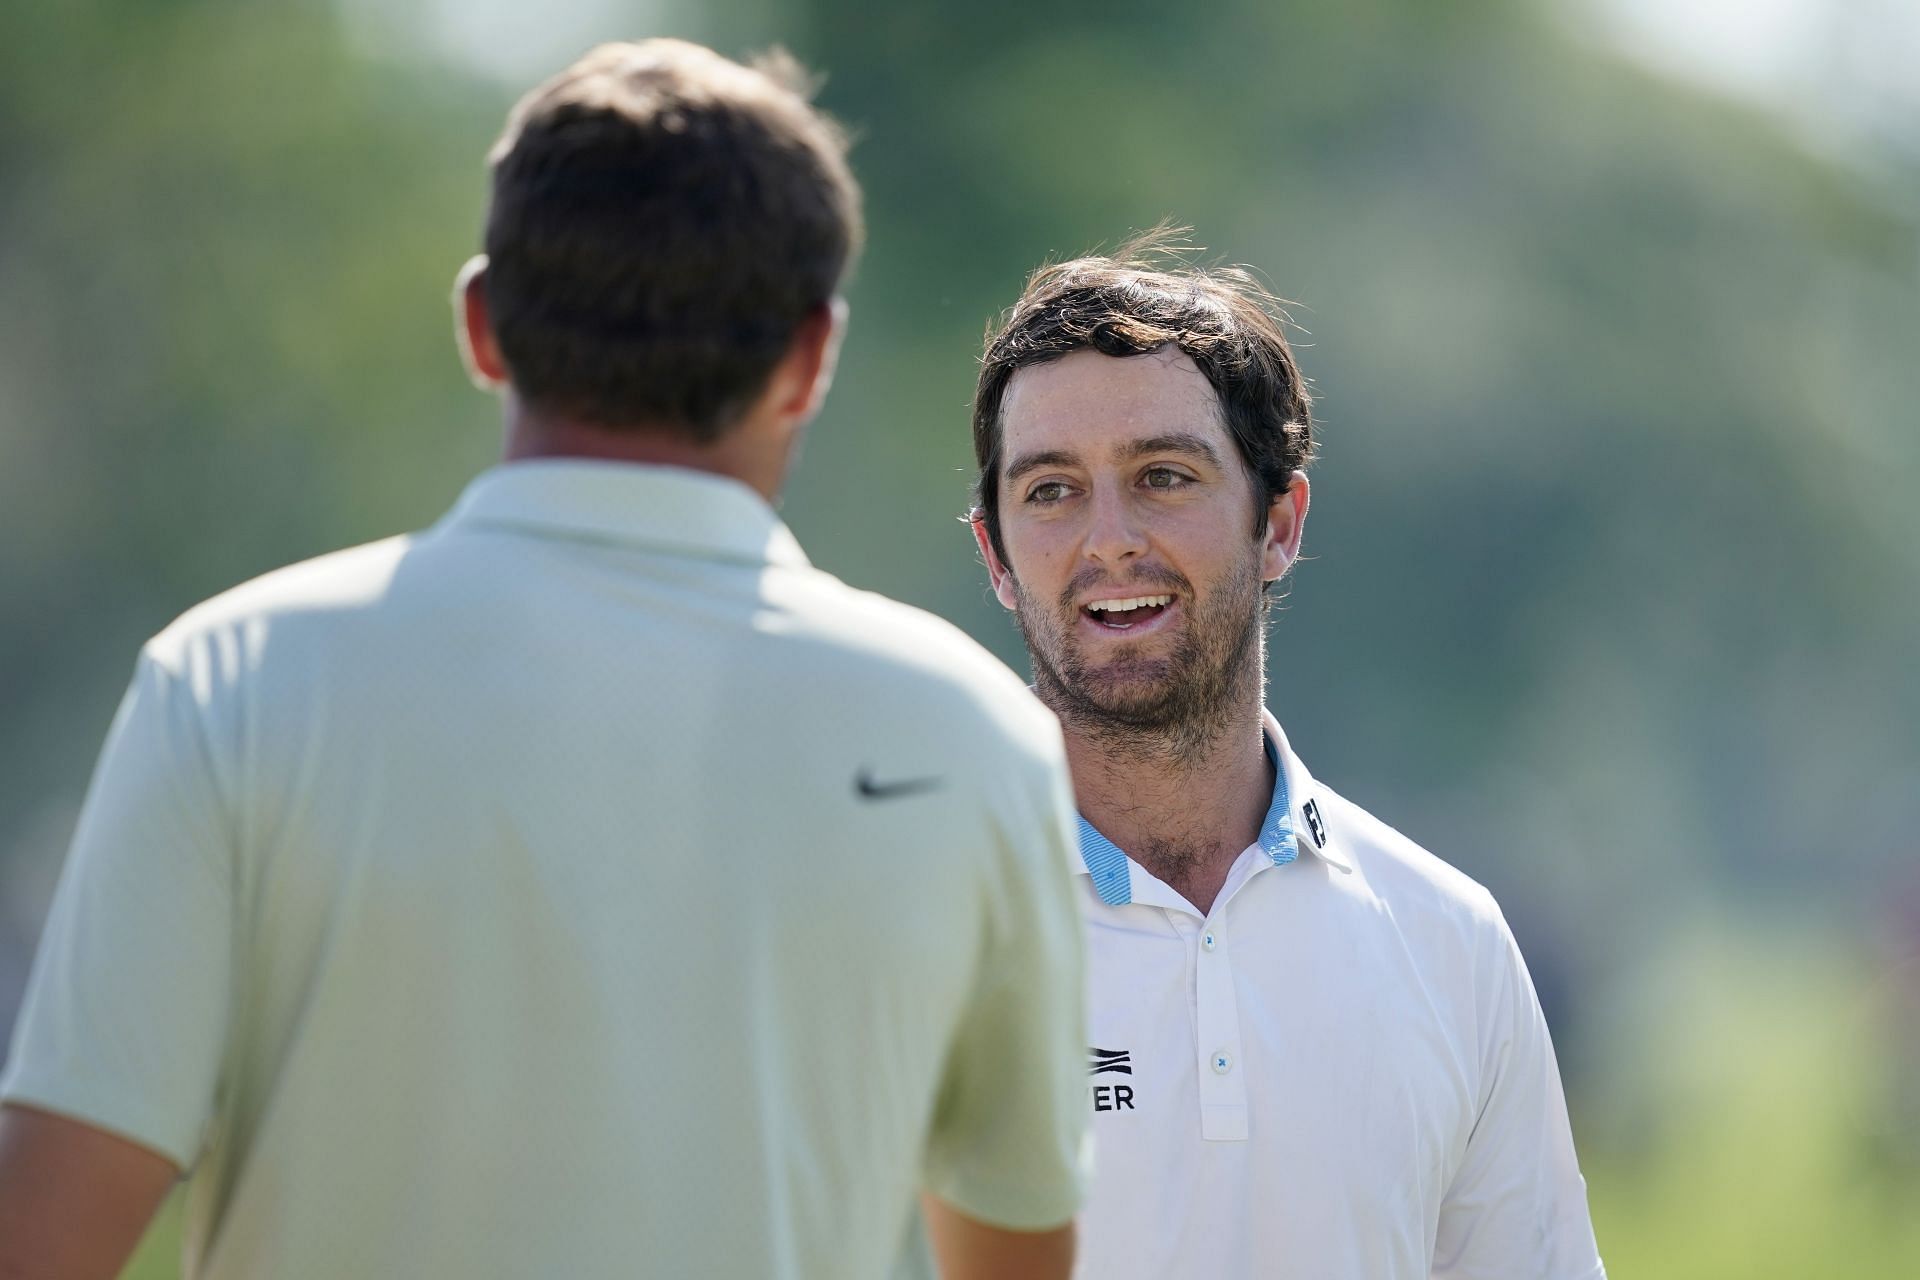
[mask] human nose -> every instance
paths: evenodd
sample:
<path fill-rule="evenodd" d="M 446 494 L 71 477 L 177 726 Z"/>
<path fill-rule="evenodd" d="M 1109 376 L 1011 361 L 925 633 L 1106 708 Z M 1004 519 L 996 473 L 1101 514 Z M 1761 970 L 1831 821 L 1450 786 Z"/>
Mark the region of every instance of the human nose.
<path fill-rule="evenodd" d="M 1144 532 L 1131 505 L 1122 494 L 1096 492 L 1090 504 L 1090 523 L 1083 547 L 1086 558 L 1105 564 L 1113 565 L 1138 556 L 1147 549 Z"/>

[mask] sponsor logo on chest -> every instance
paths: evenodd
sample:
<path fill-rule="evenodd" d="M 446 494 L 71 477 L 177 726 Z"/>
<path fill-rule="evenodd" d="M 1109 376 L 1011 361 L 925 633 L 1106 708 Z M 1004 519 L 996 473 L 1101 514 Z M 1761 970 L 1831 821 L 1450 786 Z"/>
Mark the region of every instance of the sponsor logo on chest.
<path fill-rule="evenodd" d="M 1101 1076 L 1131 1076 L 1133 1072 L 1130 1052 L 1089 1047 L 1089 1068 L 1094 1110 L 1098 1112 L 1131 1111 L 1135 1109 L 1134 1090 L 1130 1082 L 1100 1081 Z"/>

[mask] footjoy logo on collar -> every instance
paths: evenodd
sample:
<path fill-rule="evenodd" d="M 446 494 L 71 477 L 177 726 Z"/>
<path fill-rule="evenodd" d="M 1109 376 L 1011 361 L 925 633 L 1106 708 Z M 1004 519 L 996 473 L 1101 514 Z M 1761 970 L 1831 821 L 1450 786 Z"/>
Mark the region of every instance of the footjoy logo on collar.
<path fill-rule="evenodd" d="M 1310 798 L 1303 807 L 1302 812 L 1317 846 L 1325 847 L 1326 842 L 1326 829 L 1315 801 Z"/>
<path fill-rule="evenodd" d="M 943 779 L 936 776 L 877 781 L 870 770 L 862 768 L 855 777 L 855 792 L 864 799 L 873 800 L 897 798 L 930 791 L 941 786 Z"/>

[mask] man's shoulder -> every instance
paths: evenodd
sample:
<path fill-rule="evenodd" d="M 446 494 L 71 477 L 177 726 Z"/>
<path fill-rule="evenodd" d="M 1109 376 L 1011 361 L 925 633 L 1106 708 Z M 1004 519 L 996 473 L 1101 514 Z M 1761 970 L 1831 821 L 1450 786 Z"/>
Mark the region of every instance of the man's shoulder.
<path fill-rule="evenodd" d="M 177 665 L 211 641 L 245 643 L 247 638 L 281 621 L 295 619 L 314 621 L 364 613 L 379 606 L 387 597 L 400 564 L 415 541 L 415 535 L 402 535 L 344 549 L 278 568 L 226 590 L 186 610 L 148 643 L 147 653 L 165 665 Z"/>
<path fill-rule="evenodd" d="M 1370 890 L 1405 920 L 1444 919 L 1469 929 L 1498 928 L 1501 916 L 1492 894 L 1478 881 L 1355 803 L 1322 784 L 1315 783 L 1316 797 L 1327 811 L 1324 819 L 1331 838 L 1337 840 Z"/>
<path fill-rule="evenodd" d="M 1058 736 L 1057 723 L 1022 680 L 1004 663 L 952 622 L 922 609 L 871 591 L 856 588 L 819 569 L 802 569 L 780 574 L 780 581 L 769 588 L 777 605 L 796 623 L 793 635 L 811 645 L 821 667 L 829 672 L 836 667 L 872 687 L 875 696 L 910 696 L 951 709 L 961 703 L 990 707 L 995 718 L 1024 731 L 1041 729 Z"/>

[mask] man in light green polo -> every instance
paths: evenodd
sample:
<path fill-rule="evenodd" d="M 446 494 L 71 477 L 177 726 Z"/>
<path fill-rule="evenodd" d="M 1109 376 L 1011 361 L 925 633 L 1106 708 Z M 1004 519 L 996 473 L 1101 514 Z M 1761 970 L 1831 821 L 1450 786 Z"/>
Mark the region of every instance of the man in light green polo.
<path fill-rule="evenodd" d="M 1074 823 L 1059 728 L 1014 676 L 948 625 L 814 571 L 772 509 L 798 436 L 825 394 L 845 315 L 837 290 L 861 231 L 841 134 L 797 93 L 791 66 L 742 66 L 677 41 L 600 48 L 519 103 L 495 152 L 486 251 L 461 277 L 458 328 L 474 376 L 504 391 L 507 462 L 479 478 L 439 526 L 281 570 L 194 608 L 146 645 L 107 744 L 70 854 L 0 1090 L 0 1275 L 111 1277 L 178 1174 L 191 1174 L 187 1271 L 197 1277 L 880 1277 L 897 1264 L 918 1203 L 949 1276 L 1066 1276 L 1080 1195 L 1085 1111 L 1080 935 L 1068 872 Z"/>

